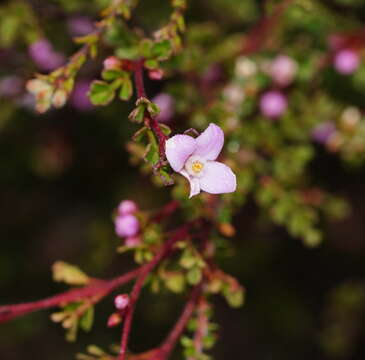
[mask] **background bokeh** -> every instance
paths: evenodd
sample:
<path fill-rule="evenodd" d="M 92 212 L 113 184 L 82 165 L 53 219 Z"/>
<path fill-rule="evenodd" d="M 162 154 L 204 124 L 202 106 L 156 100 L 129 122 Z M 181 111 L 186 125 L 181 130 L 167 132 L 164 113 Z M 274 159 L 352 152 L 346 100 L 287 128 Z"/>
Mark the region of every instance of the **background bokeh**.
<path fill-rule="evenodd" d="M 121 199 L 133 199 L 144 209 L 152 210 L 167 202 L 171 195 L 171 188 L 158 187 L 131 162 L 126 146 L 138 126 L 126 120 L 134 104 L 115 101 L 106 108 L 94 108 L 84 96 L 89 82 L 99 76 L 102 60 L 110 54 L 113 42 L 106 43 L 97 60 L 87 64 L 80 74 L 79 90 L 64 108 L 39 115 L 33 111 L 33 99 L 24 90 L 25 82 L 37 71 L 46 72 L 57 66 L 77 48 L 70 37 L 89 32 L 107 0 L 33 0 L 29 1 L 9 1 L 0 7 L 0 264 L 0 304 L 37 300 L 67 288 L 52 281 L 51 266 L 57 259 L 76 264 L 91 276 L 108 278 L 126 271 L 133 263 L 129 256 L 116 254 L 115 249 L 120 242 L 114 233 L 112 213 Z M 219 326 L 219 340 L 212 352 L 215 359 L 314 359 L 363 359 L 365 355 L 365 220 L 365 170 L 362 164 L 364 148 L 357 153 L 346 150 L 345 159 L 309 137 L 302 142 L 310 142 L 315 154 L 306 168 L 313 182 L 334 195 L 347 200 L 349 210 L 340 220 L 320 218 L 324 242 L 313 249 L 289 234 L 285 227 L 272 224 L 251 193 L 245 194 L 245 203 L 232 218 L 237 234 L 229 239 L 230 247 L 218 259 L 223 269 L 237 277 L 247 290 L 245 307 L 231 310 L 222 299 L 215 299 L 215 319 Z M 365 6 L 362 0 L 299 0 L 293 2 L 271 31 L 282 40 L 269 44 L 270 49 L 260 49 L 257 56 L 269 56 L 285 51 L 303 58 L 300 67 L 319 74 L 310 80 L 303 75 L 300 86 L 294 90 L 293 106 L 300 110 L 318 107 L 312 102 L 312 90 L 331 99 L 312 115 L 315 124 L 328 119 L 323 118 L 326 106 L 356 106 L 362 114 L 365 102 L 365 65 L 361 64 L 357 72 L 349 77 L 338 74 L 331 65 L 318 71 L 312 62 L 330 50 L 327 44 L 328 36 L 336 32 L 363 34 Z M 120 338 L 120 330 L 106 328 L 105 324 L 113 306 L 111 298 L 106 298 L 97 308 L 95 324 L 90 334 L 80 333 L 77 343 L 65 343 L 63 329 L 49 320 L 50 311 L 35 313 L 0 326 L 0 358 L 6 360 L 35 359 L 68 360 L 94 342 L 105 348 Z M 206 74 L 209 51 L 225 40 L 239 34 L 243 36 L 280 3 L 249 0 L 200 0 L 191 2 L 187 14 L 187 25 L 197 30 L 189 35 L 190 57 L 201 74 Z M 152 295 L 146 288 L 137 308 L 131 340 L 131 349 L 141 352 L 155 346 L 167 332 L 183 305 L 184 297 L 165 292 Z M 150 0 L 141 2 L 132 23 L 149 33 L 166 21 L 170 10 L 168 2 Z M 162 82 L 147 80 L 147 93 L 152 97 L 166 91 L 179 96 L 191 88 L 180 89 L 181 84 L 194 82 L 194 74 L 176 74 Z M 176 99 L 177 114 L 170 124 L 174 130 L 201 125 L 198 115 L 188 122 L 185 108 L 199 101 L 200 92 L 187 93 L 188 103 L 183 99 Z M 227 57 L 219 65 L 218 84 L 227 82 L 231 75 L 231 51 L 227 45 Z M 202 25 L 207 31 L 204 45 L 208 56 L 200 59 L 193 51 Z M 53 49 L 30 49 L 38 38 L 47 38 Z M 45 65 L 35 55 L 43 51 L 54 52 Z M 361 53 L 365 38 L 356 41 L 356 49 Z M 365 143 L 365 138 L 360 134 L 360 144 Z M 249 116 L 258 116 L 253 109 Z"/>

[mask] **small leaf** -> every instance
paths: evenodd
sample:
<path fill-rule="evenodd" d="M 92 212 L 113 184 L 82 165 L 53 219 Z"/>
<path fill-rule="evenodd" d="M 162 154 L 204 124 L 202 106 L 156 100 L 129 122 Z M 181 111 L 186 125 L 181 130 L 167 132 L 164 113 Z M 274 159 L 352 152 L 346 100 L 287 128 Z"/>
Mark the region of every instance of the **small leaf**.
<path fill-rule="evenodd" d="M 153 57 L 159 60 L 164 60 L 168 58 L 172 52 L 172 49 L 171 44 L 169 40 L 162 40 L 162 41 L 155 43 L 153 47 L 152 48 L 152 53 Z M 157 66 L 156 66 L 152 68 L 158 67 L 158 63 Z"/>
<path fill-rule="evenodd" d="M 156 104 L 152 102 L 148 102 L 147 109 L 151 116 L 153 117 L 157 116 L 160 112 L 160 109 L 157 104 Z"/>
<path fill-rule="evenodd" d="M 122 83 L 119 95 L 122 100 L 126 100 L 125 101 L 130 99 L 133 93 L 133 87 L 131 79 L 128 77 L 126 77 L 123 81 L 123 83 Z"/>
<path fill-rule="evenodd" d="M 159 64 L 157 60 L 153 59 L 149 59 L 144 62 L 144 66 L 148 69 L 155 69 L 159 68 Z"/>
<path fill-rule="evenodd" d="M 185 279 L 182 273 L 175 273 L 173 274 L 169 274 L 165 280 L 165 286 L 170 290 L 175 293 L 180 293 L 184 290 L 185 284 Z"/>
<path fill-rule="evenodd" d="M 134 141 L 139 142 L 141 141 L 144 136 L 146 136 L 146 131 L 149 129 L 145 126 L 144 126 L 134 134 L 132 138 L 133 138 Z"/>
<path fill-rule="evenodd" d="M 202 272 L 200 268 L 198 267 L 192 267 L 187 273 L 187 279 L 189 283 L 189 284 L 194 285 L 198 284 L 201 281 L 202 277 Z"/>
<path fill-rule="evenodd" d="M 128 117 L 130 121 L 140 123 L 143 121 L 144 117 L 145 110 L 146 108 L 144 104 L 140 104 L 130 113 Z"/>
<path fill-rule="evenodd" d="M 80 326 L 85 332 L 89 332 L 91 329 L 93 324 L 94 318 L 94 308 L 92 305 L 83 315 L 80 320 Z"/>
<path fill-rule="evenodd" d="M 164 134 L 164 135 L 168 136 L 170 135 L 172 131 L 170 127 L 164 124 L 160 123 L 159 125 L 161 129 Z"/>
<path fill-rule="evenodd" d="M 104 70 L 101 75 L 103 79 L 107 81 L 111 81 L 125 76 L 126 74 L 125 72 L 120 70 L 114 69 L 110 69 L 108 70 Z"/>
<path fill-rule="evenodd" d="M 237 308 L 242 306 L 244 302 L 244 289 L 242 288 L 238 288 L 233 290 L 229 288 L 226 288 L 224 291 L 224 295 L 229 305 L 234 308 Z"/>
<path fill-rule="evenodd" d="M 97 105 L 106 105 L 108 104 L 114 99 L 115 93 L 114 89 L 109 84 L 102 81 L 96 80 L 91 85 L 91 87 L 89 93 L 88 92 L 92 104 Z"/>
<path fill-rule="evenodd" d="M 54 281 L 60 282 L 64 282 L 70 285 L 86 285 L 89 281 L 89 277 L 82 271 L 77 267 L 61 261 L 57 261 L 52 265 L 53 277 Z"/>

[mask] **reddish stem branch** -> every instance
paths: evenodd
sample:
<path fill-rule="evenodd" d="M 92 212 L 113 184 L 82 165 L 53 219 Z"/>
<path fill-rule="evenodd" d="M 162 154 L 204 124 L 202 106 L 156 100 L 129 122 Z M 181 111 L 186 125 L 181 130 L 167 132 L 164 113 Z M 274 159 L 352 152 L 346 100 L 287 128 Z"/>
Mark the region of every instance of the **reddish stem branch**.
<path fill-rule="evenodd" d="M 203 282 L 202 282 L 196 286 L 191 293 L 189 300 L 186 304 L 184 309 L 180 316 L 180 317 L 172 330 L 163 343 L 160 348 L 160 352 L 162 359 L 167 359 L 175 347 L 177 342 L 184 330 L 196 307 L 198 300 L 202 294 L 202 290 Z"/>
<path fill-rule="evenodd" d="M 160 165 L 163 163 L 166 157 L 165 154 L 165 144 L 167 137 L 162 131 L 156 119 L 152 117 L 150 113 L 146 109 L 145 114 L 145 125 L 151 128 L 158 140 L 159 145 L 159 149 Z M 137 98 L 143 98 L 141 97 L 148 98 L 145 91 L 143 73 L 144 60 L 141 59 L 135 62 L 134 76 L 137 93 Z"/>
<path fill-rule="evenodd" d="M 75 289 L 44 299 L 38 301 L 18 304 L 1 306 L 0 309 L 0 323 L 8 321 L 12 319 L 38 310 L 45 309 L 77 301 L 103 293 L 103 297 L 110 293 L 114 289 L 130 281 L 134 278 L 138 276 L 143 269 L 143 267 L 141 267 L 116 278 L 109 280 L 96 280 L 89 285 L 79 289 Z"/>
<path fill-rule="evenodd" d="M 185 225 L 175 232 L 175 234 L 167 241 L 163 247 L 148 264 L 145 265 L 139 275 L 130 295 L 130 301 L 128 310 L 125 317 L 122 333 L 120 353 L 118 359 L 121 360 L 125 360 L 127 348 L 132 322 L 135 306 L 141 292 L 144 283 L 146 279 L 149 274 L 159 263 L 163 258 L 169 255 L 172 250 L 175 243 L 183 239 L 188 235 L 188 231 L 190 227 L 191 223 Z"/>

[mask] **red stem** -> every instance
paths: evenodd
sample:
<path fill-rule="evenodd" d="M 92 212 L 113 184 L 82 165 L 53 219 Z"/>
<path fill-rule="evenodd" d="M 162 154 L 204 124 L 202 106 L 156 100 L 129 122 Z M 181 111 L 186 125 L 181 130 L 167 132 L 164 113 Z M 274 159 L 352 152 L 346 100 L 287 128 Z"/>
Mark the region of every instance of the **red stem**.
<path fill-rule="evenodd" d="M 165 160 L 165 144 L 167 137 L 162 131 L 156 119 L 152 117 L 150 113 L 146 109 L 145 114 L 145 122 L 147 126 L 151 128 L 158 140 L 159 146 L 159 151 L 160 163 Z M 137 93 L 137 98 L 143 98 L 141 97 L 148 98 L 145 91 L 143 73 L 144 60 L 141 59 L 135 62 L 134 76 Z"/>
<path fill-rule="evenodd" d="M 167 359 L 171 353 L 180 337 L 192 315 L 202 291 L 202 287 L 203 283 L 202 282 L 196 286 L 191 293 L 189 300 L 186 304 L 184 309 L 180 316 L 180 317 L 172 330 L 169 334 L 160 348 L 160 352 L 163 359 Z"/>
<path fill-rule="evenodd" d="M 149 274 L 162 259 L 168 255 L 171 251 L 175 243 L 183 239 L 188 235 L 188 231 L 191 224 L 190 223 L 177 230 L 173 236 L 168 240 L 164 246 L 155 256 L 150 262 L 143 267 L 140 273 L 132 290 L 130 297 L 130 301 L 128 310 L 125 317 L 122 333 L 120 353 L 118 359 L 121 360 L 125 360 L 127 348 L 132 322 L 135 306 L 141 292 L 144 283 L 146 279 Z"/>
<path fill-rule="evenodd" d="M 103 294 L 102 298 L 119 286 L 123 285 L 139 275 L 144 267 L 140 267 L 116 278 L 109 280 L 96 280 L 89 285 L 79 289 L 75 289 L 44 299 L 38 301 L 18 304 L 1 306 L 0 309 L 0 323 L 8 321 L 12 319 L 38 310 L 45 309 L 76 301 L 99 294 Z"/>

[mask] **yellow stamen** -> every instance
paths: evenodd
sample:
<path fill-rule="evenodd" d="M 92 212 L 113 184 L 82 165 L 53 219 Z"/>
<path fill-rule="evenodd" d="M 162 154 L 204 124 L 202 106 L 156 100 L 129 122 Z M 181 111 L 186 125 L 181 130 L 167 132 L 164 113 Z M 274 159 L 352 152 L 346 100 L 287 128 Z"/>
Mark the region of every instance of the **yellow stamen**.
<path fill-rule="evenodd" d="M 192 170 L 196 173 L 200 173 L 204 166 L 200 161 L 195 161 L 192 165 Z"/>

